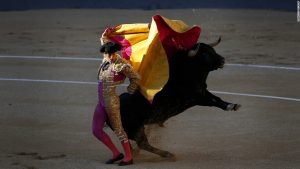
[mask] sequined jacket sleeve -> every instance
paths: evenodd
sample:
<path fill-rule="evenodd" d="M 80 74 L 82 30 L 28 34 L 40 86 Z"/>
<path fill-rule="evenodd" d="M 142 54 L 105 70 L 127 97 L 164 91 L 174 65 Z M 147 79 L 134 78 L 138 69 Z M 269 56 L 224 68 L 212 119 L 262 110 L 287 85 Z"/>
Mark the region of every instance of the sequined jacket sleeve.
<path fill-rule="evenodd" d="M 140 80 L 140 76 L 132 69 L 131 65 L 127 64 L 125 65 L 127 66 L 124 66 L 121 72 L 122 73 L 127 77 L 129 78 L 130 83 L 128 87 L 127 88 L 128 93 L 131 94 L 132 94 L 138 89 Z"/>

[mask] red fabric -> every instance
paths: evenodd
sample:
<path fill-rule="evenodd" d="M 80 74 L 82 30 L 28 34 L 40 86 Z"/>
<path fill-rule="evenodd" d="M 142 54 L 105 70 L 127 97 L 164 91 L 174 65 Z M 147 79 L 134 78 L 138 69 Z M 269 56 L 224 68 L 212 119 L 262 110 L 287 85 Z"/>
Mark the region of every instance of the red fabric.
<path fill-rule="evenodd" d="M 126 59 L 127 60 L 129 60 L 132 52 L 132 47 L 129 41 L 122 36 L 118 35 L 114 35 L 116 36 L 111 36 L 110 39 L 112 42 L 120 44 L 122 47 L 121 51 L 122 53 L 122 57 Z M 118 29 L 118 26 L 114 26 L 116 27 L 110 27 L 106 28 L 103 34 L 101 35 L 104 36 L 110 36 L 110 34 Z"/>
<path fill-rule="evenodd" d="M 155 20 L 157 27 L 159 35 L 160 40 L 167 55 L 169 60 L 176 52 L 177 52 L 181 50 L 188 50 L 194 46 L 199 38 L 201 30 L 200 26 L 195 26 L 188 30 L 188 31 L 181 33 L 175 31 L 171 28 L 169 26 L 160 15 L 156 15 L 152 18 Z"/>
<path fill-rule="evenodd" d="M 128 140 L 120 142 L 122 143 L 123 150 L 124 148 L 125 158 L 122 160 L 125 162 L 127 162 L 131 160 L 132 158 L 131 153 L 130 144 Z"/>
<path fill-rule="evenodd" d="M 127 60 L 129 60 L 132 52 L 132 47 L 129 41 L 122 36 L 113 36 L 115 37 L 111 37 L 111 40 L 116 43 L 120 44 L 122 47 L 121 51 L 122 53 L 122 57 L 126 59 Z"/>

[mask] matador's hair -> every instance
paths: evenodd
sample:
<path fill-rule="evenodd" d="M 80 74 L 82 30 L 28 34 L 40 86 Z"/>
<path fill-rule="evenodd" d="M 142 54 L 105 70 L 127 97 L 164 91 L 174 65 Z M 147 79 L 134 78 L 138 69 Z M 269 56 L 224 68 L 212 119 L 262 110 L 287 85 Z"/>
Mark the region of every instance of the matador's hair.
<path fill-rule="evenodd" d="M 106 53 L 111 54 L 121 50 L 121 48 L 122 48 L 120 44 L 112 42 L 108 42 L 106 43 L 100 47 L 100 52 L 102 53 Z"/>

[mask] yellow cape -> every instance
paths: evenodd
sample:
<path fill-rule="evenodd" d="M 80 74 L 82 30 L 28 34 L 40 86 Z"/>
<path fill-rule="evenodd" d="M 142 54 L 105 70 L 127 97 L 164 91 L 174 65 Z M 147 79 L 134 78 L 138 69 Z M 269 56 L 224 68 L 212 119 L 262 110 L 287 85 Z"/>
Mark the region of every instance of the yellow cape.
<path fill-rule="evenodd" d="M 169 70 L 168 59 L 165 51 L 160 40 L 156 23 L 152 17 L 151 27 L 148 23 L 128 24 L 122 24 L 113 28 L 113 31 L 109 34 L 108 38 L 112 41 L 122 44 L 122 57 L 129 59 L 134 70 L 139 73 L 141 77 L 140 88 L 140 92 L 151 102 L 155 94 L 161 90 L 168 80 L 169 74 Z M 182 21 L 178 20 L 172 20 L 162 17 L 165 22 L 167 23 L 170 28 L 179 33 L 187 31 L 190 27 Z"/>

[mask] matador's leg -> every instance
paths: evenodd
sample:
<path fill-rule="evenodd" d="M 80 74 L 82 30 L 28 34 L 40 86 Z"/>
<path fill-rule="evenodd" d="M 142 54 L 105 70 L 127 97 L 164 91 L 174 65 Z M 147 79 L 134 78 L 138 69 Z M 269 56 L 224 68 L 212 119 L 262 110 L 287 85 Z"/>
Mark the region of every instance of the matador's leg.
<path fill-rule="evenodd" d="M 123 128 L 121 118 L 120 111 L 120 107 L 119 98 L 116 97 L 118 96 L 111 96 L 110 102 L 108 104 L 106 108 L 108 117 L 111 125 L 113 129 L 113 130 L 121 142 L 122 141 L 128 141 L 127 135 Z"/>
<path fill-rule="evenodd" d="M 111 98 L 110 103 L 106 106 L 108 116 L 110 121 L 110 123 L 115 133 L 121 142 L 125 153 L 125 157 L 123 160 L 123 162 L 127 162 L 131 160 L 132 160 L 131 152 L 130 147 L 130 143 L 129 143 L 127 135 L 123 128 L 121 119 L 120 110 L 120 105 L 118 96 L 111 96 Z"/>
<path fill-rule="evenodd" d="M 95 137 L 101 141 L 105 145 L 110 149 L 113 155 L 113 158 L 117 157 L 120 153 L 116 146 L 115 146 L 110 138 L 105 132 L 103 129 L 105 121 L 106 121 L 107 117 L 105 110 L 105 108 L 99 103 L 98 103 L 95 109 L 94 115 L 93 117 L 92 130 Z"/>

